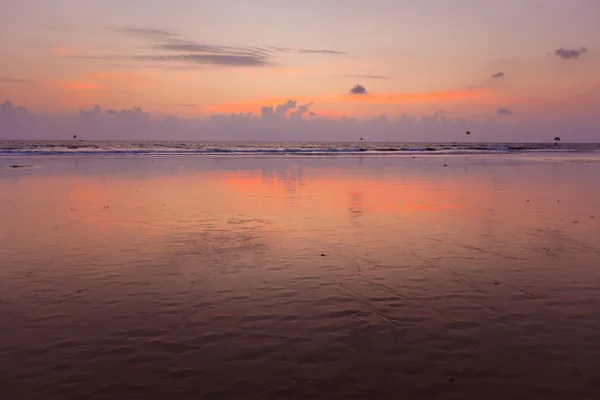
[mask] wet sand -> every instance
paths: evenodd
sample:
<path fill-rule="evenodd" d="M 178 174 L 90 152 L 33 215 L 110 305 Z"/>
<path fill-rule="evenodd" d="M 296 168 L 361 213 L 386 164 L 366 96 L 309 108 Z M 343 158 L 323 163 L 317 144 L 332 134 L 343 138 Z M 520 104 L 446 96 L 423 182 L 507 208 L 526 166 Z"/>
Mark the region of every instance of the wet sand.
<path fill-rule="evenodd" d="M 0 392 L 4 399 L 432 399 L 600 399 L 600 157 L 532 155 L 335 158 L 51 157 L 0 158 Z"/>

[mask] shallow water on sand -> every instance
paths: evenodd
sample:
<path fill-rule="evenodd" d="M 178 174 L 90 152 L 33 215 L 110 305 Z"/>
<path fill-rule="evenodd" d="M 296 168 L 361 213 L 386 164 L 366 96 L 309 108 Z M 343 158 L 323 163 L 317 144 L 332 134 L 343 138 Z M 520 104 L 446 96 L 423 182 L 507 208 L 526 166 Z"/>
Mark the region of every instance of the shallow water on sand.
<path fill-rule="evenodd" d="M 357 398 L 464 399 L 600 399 L 598 363 L 600 350 L 600 164 L 589 154 L 579 163 L 576 158 L 502 156 L 369 158 L 170 158 L 36 157 L 0 159 L 0 392 L 5 399 L 254 399 L 353 399 Z M 3 167 L 24 163 L 33 167 L 12 169 Z"/>

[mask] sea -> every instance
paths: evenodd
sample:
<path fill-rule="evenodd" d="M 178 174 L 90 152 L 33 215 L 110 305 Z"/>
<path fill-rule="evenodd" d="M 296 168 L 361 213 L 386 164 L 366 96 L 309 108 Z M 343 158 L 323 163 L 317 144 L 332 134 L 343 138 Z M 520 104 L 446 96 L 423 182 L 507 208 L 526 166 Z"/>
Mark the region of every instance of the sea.
<path fill-rule="evenodd" d="M 600 152 L 600 143 L 444 143 L 386 142 L 211 142 L 173 141 L 84 141 L 80 140 L 60 141 L 5 141 L 0 141 L 0 156 L 57 155 L 141 155 L 248 156 L 375 156 L 410 154 L 495 154 L 541 152 Z"/>

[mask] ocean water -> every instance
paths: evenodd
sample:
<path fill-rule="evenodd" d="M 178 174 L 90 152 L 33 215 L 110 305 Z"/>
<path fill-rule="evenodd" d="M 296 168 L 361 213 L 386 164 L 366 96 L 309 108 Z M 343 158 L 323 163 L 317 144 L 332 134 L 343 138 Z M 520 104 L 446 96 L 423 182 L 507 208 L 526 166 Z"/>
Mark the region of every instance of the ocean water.
<path fill-rule="evenodd" d="M 406 154 L 492 154 L 538 152 L 594 152 L 600 150 L 600 144 L 572 143 L 562 143 L 557 145 L 553 143 L 478 143 L 474 142 L 458 143 L 446 143 L 360 142 L 193 142 L 171 141 L 89 141 L 73 140 L 71 141 L 0 141 L 0 155 L 60 155 L 64 154 L 109 155 L 198 155 L 263 156 L 267 155 L 304 156 L 338 156 L 359 155 L 363 156 L 376 155 L 376 156 Z"/>

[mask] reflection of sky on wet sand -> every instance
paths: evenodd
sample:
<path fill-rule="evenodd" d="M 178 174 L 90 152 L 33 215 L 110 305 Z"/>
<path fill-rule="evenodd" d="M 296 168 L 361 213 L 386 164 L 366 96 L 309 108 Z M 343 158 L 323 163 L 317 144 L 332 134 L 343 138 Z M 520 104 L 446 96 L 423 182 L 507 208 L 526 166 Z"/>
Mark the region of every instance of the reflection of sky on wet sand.
<path fill-rule="evenodd" d="M 177 232 L 195 232 L 207 218 L 224 230 L 232 227 L 228 220 L 269 220 L 269 231 L 278 231 L 278 239 L 284 239 L 286 230 L 299 230 L 316 240 L 320 230 L 335 231 L 341 240 L 364 237 L 367 242 L 388 242 L 391 236 L 449 239 L 466 243 L 481 243 L 494 236 L 507 240 L 534 228 L 566 230 L 574 235 L 591 234 L 596 226 L 592 217 L 599 184 L 595 164 L 539 163 L 499 157 L 406 158 L 389 159 L 164 159 L 38 159 L 43 168 L 19 171 L 2 171 L 2 220 L 18 229 L 4 230 L 2 239 L 13 246 L 31 249 L 33 244 L 44 241 L 58 245 L 70 235 L 83 230 L 106 241 L 122 237 L 166 237 Z M 571 223 L 579 219 L 577 230 Z"/>
<path fill-rule="evenodd" d="M 39 343 L 63 343 L 65 336 L 91 340 L 85 324 L 104 323 L 95 329 L 110 337 L 116 330 L 138 329 L 167 343 L 183 343 L 200 335 L 207 318 L 225 322 L 230 316 L 233 325 L 217 325 L 226 330 L 244 329 L 253 314 L 300 315 L 303 322 L 294 329 L 306 336 L 344 325 L 334 317 L 322 320 L 321 311 L 366 325 L 405 330 L 417 336 L 445 330 L 445 324 L 453 323 L 457 333 L 485 342 L 480 335 L 488 324 L 511 327 L 513 334 L 527 337 L 529 325 L 520 325 L 527 315 L 535 315 L 536 328 L 555 329 L 556 341 L 576 343 L 587 329 L 600 328 L 588 318 L 599 310 L 595 303 L 585 300 L 596 297 L 599 273 L 591 267 L 600 260 L 599 233 L 600 164 L 524 159 L 510 156 L 453 157 L 343 158 L 93 158 L 29 158 L 9 162 L 35 164 L 38 168 L 0 171 L 0 258 L 1 324 L 21 320 L 24 327 L 49 330 Z M 24 345 L 16 332 L 6 331 L 3 338 Z M 289 329 L 275 317 L 268 329 Z M 55 326 L 48 326 L 44 315 L 56 315 Z M 566 320 L 581 331 L 561 329 Z"/>
<path fill-rule="evenodd" d="M 359 215 L 362 220 L 361 230 L 367 229 L 373 234 L 385 226 L 404 234 L 425 228 L 466 240 L 469 234 L 479 236 L 481 229 L 514 229 L 534 226 L 570 229 L 572 220 L 582 219 L 576 231 L 585 230 L 599 189 L 596 165 L 572 165 L 564 163 L 538 163 L 499 157 L 435 157 L 431 158 L 359 159 L 137 159 L 38 159 L 43 167 L 33 170 L 1 171 L 3 220 L 28 229 L 19 229 L 2 238 L 29 247 L 27 239 L 42 229 L 61 227 L 71 222 L 107 234 L 165 235 L 171 230 L 194 230 L 194 222 L 211 218 L 223 224 L 234 218 L 270 220 L 272 229 L 300 228 L 304 227 L 352 229 L 353 220 Z M 58 236 L 52 235 L 45 240 L 55 240 Z"/>
<path fill-rule="evenodd" d="M 405 157 L 401 158 L 335 159 L 211 159 L 183 158 L 106 159 L 102 158 L 66 159 L 36 159 L 42 168 L 18 171 L 2 171 L 2 220 L 14 229 L 2 231 L 5 259 L 11 260 L 15 255 L 49 249 L 62 256 L 76 248 L 126 248 L 129 243 L 153 241 L 152 251 L 166 250 L 179 238 L 209 230 L 237 233 L 250 229 L 274 247 L 289 244 L 298 247 L 320 244 L 324 252 L 329 244 L 348 246 L 358 250 L 400 248 L 404 254 L 420 251 L 422 257 L 443 256 L 440 247 L 455 245 L 479 248 L 516 257 L 531 248 L 531 235 L 557 233 L 547 239 L 557 241 L 565 235 L 591 246 L 598 226 L 594 214 L 598 196 L 596 164 L 545 163 L 506 157 Z M 566 244 L 549 242 L 547 246 L 558 250 Z"/>

